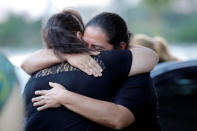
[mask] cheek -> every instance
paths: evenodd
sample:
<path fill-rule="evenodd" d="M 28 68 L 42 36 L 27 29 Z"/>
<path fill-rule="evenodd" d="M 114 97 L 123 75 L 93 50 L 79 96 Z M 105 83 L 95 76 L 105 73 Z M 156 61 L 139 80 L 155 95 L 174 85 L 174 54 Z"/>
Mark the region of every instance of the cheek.
<path fill-rule="evenodd" d="M 91 46 L 91 42 L 86 39 L 82 39 L 87 43 L 89 49 Z"/>
<path fill-rule="evenodd" d="M 113 50 L 114 48 L 112 44 L 106 43 L 105 46 L 105 50 Z"/>

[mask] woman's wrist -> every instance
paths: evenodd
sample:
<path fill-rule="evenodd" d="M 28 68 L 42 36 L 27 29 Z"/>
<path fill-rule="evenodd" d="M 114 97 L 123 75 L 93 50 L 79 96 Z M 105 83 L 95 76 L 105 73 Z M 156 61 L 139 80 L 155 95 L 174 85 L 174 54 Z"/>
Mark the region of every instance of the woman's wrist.
<path fill-rule="evenodd" d="M 72 97 L 71 94 L 71 92 L 65 89 L 62 93 L 61 91 L 61 93 L 58 99 L 59 99 L 60 104 L 66 106 L 68 103 L 69 105 L 69 98 Z"/>
<path fill-rule="evenodd" d="M 67 61 L 69 56 L 71 55 L 68 54 L 61 54 L 62 57 L 64 61 Z"/>

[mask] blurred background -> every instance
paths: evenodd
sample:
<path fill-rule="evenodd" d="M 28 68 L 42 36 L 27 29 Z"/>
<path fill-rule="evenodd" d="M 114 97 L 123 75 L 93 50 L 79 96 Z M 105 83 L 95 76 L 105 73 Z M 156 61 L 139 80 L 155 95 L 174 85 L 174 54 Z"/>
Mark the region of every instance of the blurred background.
<path fill-rule="evenodd" d="M 196 78 L 197 72 L 196 67 L 197 69 L 197 0 L 96 0 L 98 1 L 92 0 L 0 0 L 0 52 L 7 56 L 15 68 L 16 73 L 18 77 L 22 91 L 29 77 L 29 76 L 20 69 L 21 62 L 31 53 L 39 49 L 43 48 L 40 33 L 41 27 L 44 20 L 54 13 L 61 11 L 62 9 L 70 7 L 78 10 L 81 14 L 85 23 L 94 16 L 104 11 L 113 12 L 117 13 L 124 18 L 131 32 L 135 34 L 142 33 L 151 37 L 158 36 L 164 37 L 168 41 L 169 48 L 173 55 L 183 60 L 195 60 L 192 61 L 175 64 L 171 63 L 167 63 L 160 66 L 162 68 L 156 68 L 152 75 L 156 83 L 158 91 L 161 110 L 162 125 L 164 125 L 164 129 L 171 131 L 179 130 L 184 131 L 190 127 L 192 131 L 197 129 L 196 124 L 197 113 L 195 113 L 197 108 L 196 104 L 197 96 L 197 82 Z M 166 79 L 175 80 L 172 78 L 176 78 L 174 83 L 167 82 Z M 184 96 L 183 99 L 179 100 L 180 96 Z M 173 97 L 168 97 L 171 92 Z M 185 74 L 189 76 L 189 78 L 185 78 Z M 173 101 L 173 98 L 177 98 L 177 101 Z M 177 103 L 181 106 L 177 108 Z M 187 111 L 185 107 L 189 107 Z"/>
<path fill-rule="evenodd" d="M 7 55 L 11 61 L 14 65 L 19 66 L 21 62 L 27 54 L 32 52 L 38 49 L 43 48 L 40 35 L 40 31 L 43 20 L 52 14 L 62 10 L 64 8 L 71 7 L 79 10 L 85 22 L 86 22 L 90 19 L 95 15 L 99 13 L 104 11 L 108 11 L 117 13 L 123 17 L 126 21 L 130 29 L 134 34 L 139 33 L 143 33 L 147 35 L 152 36 L 159 35 L 164 37 L 168 42 L 170 46 L 172 53 L 181 58 L 186 59 L 190 59 L 197 58 L 197 52 L 196 54 L 197 44 L 197 0 L 101 0 L 97 1 L 89 0 L 24 0 L 0 0 L 0 51 Z"/>
<path fill-rule="evenodd" d="M 52 14 L 60 11 L 65 8 L 73 8 L 78 10 L 81 14 L 85 23 L 98 13 L 105 11 L 118 13 L 120 15 L 125 19 L 131 32 L 135 34 L 139 33 L 143 33 L 152 37 L 158 35 L 164 37 L 167 41 L 172 54 L 184 60 L 197 58 L 197 52 L 196 54 L 197 44 L 197 0 L 100 0 L 98 1 L 88 0 L 23 0 L 0 0 L 0 52 L 7 56 L 12 63 L 18 68 L 26 56 L 36 50 L 43 48 L 41 39 L 40 34 L 41 27 L 44 20 Z M 24 86 L 28 77 L 24 77 L 24 80 L 21 84 Z"/>

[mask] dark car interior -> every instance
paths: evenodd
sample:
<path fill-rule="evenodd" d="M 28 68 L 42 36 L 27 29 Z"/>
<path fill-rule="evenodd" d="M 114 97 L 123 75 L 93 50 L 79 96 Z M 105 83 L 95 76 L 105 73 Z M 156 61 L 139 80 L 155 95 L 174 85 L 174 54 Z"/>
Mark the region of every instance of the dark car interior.
<path fill-rule="evenodd" d="M 161 126 L 163 131 L 196 131 L 197 129 L 197 64 L 191 66 L 191 64 L 187 66 L 185 65 L 181 66 L 177 66 L 177 64 L 169 65 L 171 66 L 175 66 L 174 69 L 170 70 L 166 70 L 163 72 L 154 76 L 153 79 L 154 80 L 158 96 L 160 109 L 159 110 Z"/>

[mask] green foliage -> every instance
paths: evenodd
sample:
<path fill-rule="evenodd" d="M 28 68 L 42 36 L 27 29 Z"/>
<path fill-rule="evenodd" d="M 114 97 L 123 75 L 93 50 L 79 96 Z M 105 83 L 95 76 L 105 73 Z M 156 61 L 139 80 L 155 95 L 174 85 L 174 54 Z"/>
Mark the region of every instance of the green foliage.
<path fill-rule="evenodd" d="M 169 12 L 162 15 L 163 21 L 162 29 L 164 33 L 165 37 L 166 37 L 172 41 L 179 42 L 196 42 L 197 40 L 197 15 L 196 13 L 190 14 L 178 14 L 170 12 Z"/>
<path fill-rule="evenodd" d="M 156 11 L 160 10 L 169 6 L 170 0 L 141 0 L 141 4 L 145 7 L 146 7 L 154 11 Z"/>
<path fill-rule="evenodd" d="M 137 33 L 143 33 L 151 36 L 160 35 L 168 39 L 168 41 L 176 43 L 177 42 L 182 43 L 193 42 L 197 42 L 197 13 L 195 12 L 191 14 L 181 14 L 175 13 L 171 10 L 166 10 L 161 12 L 160 17 L 161 24 L 160 25 L 160 32 L 158 33 L 154 31 L 156 27 L 152 19 L 152 15 L 148 10 L 147 8 L 134 8 L 129 10 L 129 18 L 127 22 L 130 30 L 136 34 Z"/>
<path fill-rule="evenodd" d="M 40 32 L 41 26 L 41 20 L 36 21 L 32 22 L 28 22 L 25 18 L 24 16 L 10 15 L 8 19 L 5 23 L 1 23 L 0 26 L 0 46 L 17 46 L 21 45 L 28 46 L 37 45 L 41 44 Z"/>
<path fill-rule="evenodd" d="M 135 8 L 130 8 L 124 9 L 123 14 L 119 13 L 122 11 L 117 11 L 118 15 L 119 14 L 126 20 L 130 30 L 135 34 L 138 33 L 144 33 L 151 36 L 160 35 L 164 37 L 169 41 L 174 43 L 197 42 L 197 11 L 189 14 L 179 14 L 169 9 L 163 10 L 159 12 L 159 18 L 160 24 L 158 25 L 155 24 L 152 16 L 152 12 L 147 8 L 142 8 L 140 6 Z M 41 25 L 41 19 L 35 21 L 27 20 L 26 16 L 20 15 L 10 15 L 8 19 L 5 23 L 0 23 L 0 47 L 5 46 L 20 47 L 18 46 L 25 47 L 41 46 L 41 39 L 40 35 Z M 84 18 L 86 19 L 90 17 L 91 12 L 95 11 L 95 9 L 85 8 L 80 10 L 85 14 Z M 159 32 L 154 31 L 159 27 Z M 146 1 L 152 2 L 155 0 Z"/>

